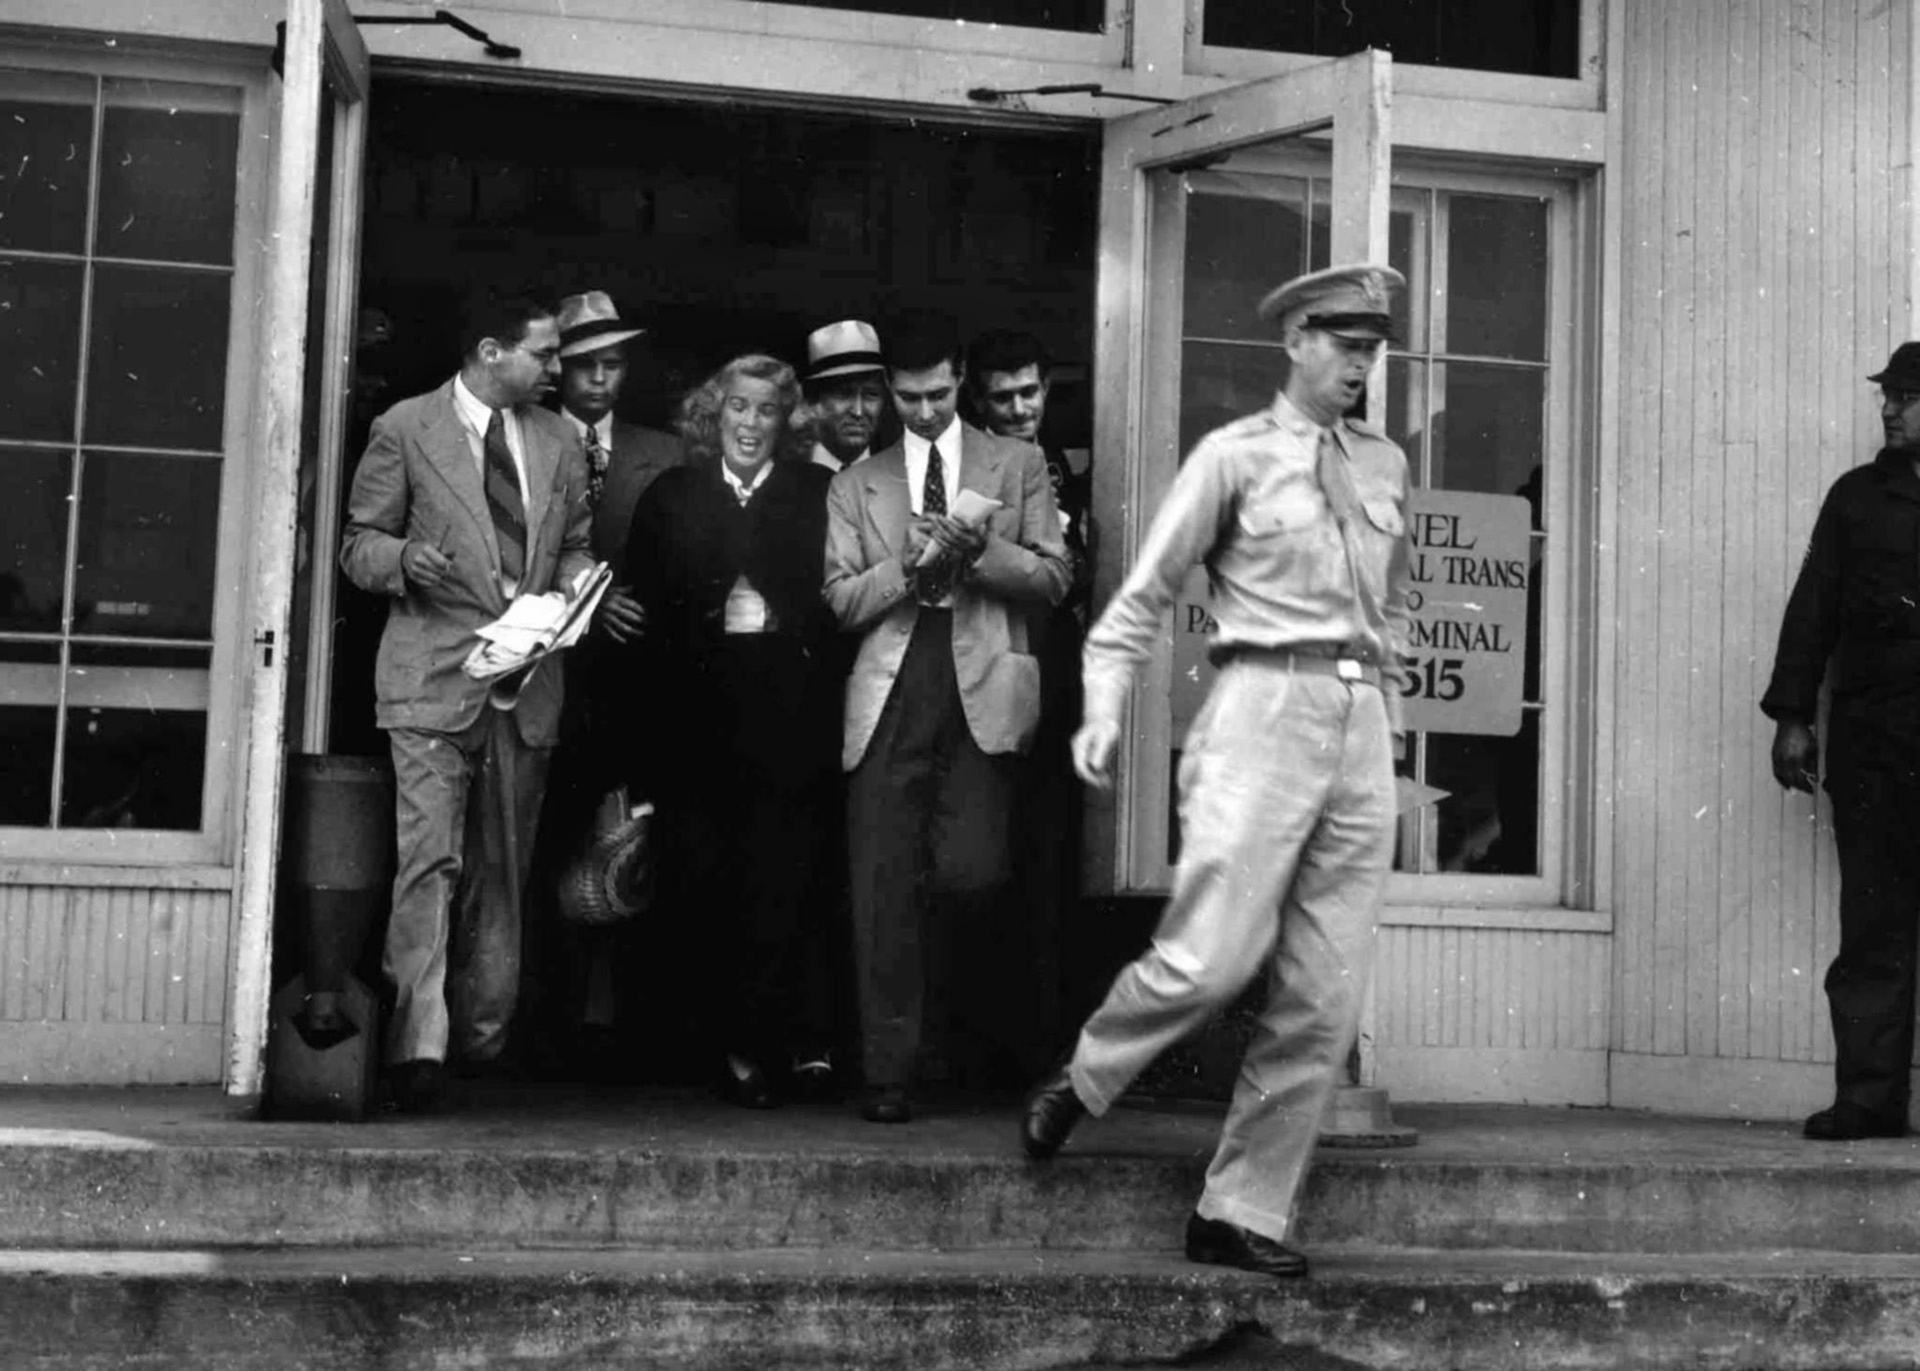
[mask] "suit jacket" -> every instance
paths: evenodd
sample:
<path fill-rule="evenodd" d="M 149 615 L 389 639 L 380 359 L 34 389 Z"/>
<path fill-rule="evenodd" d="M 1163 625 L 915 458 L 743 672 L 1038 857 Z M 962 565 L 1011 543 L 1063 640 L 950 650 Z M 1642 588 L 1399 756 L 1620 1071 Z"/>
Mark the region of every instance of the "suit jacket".
<path fill-rule="evenodd" d="M 641 680 L 663 684 L 667 696 L 651 721 L 641 721 L 638 742 L 683 781 L 727 755 L 784 784 L 832 774 L 838 744 L 838 679 L 832 666 L 837 629 L 820 593 L 828 472 L 811 464 L 776 461 L 744 508 L 725 481 L 717 459 L 669 469 L 649 486 L 636 506 L 627 556 L 635 594 L 647 611 L 649 625 L 634 667 Z M 771 631 L 744 637 L 724 633 L 725 607 L 731 589 L 743 575 L 766 602 Z"/>
<path fill-rule="evenodd" d="M 616 420 L 612 428 L 612 446 L 601 496 L 594 510 L 591 539 L 594 557 L 610 563 L 614 585 L 629 585 L 626 570 L 627 545 L 634 509 L 643 491 L 662 473 L 681 464 L 684 455 L 678 436 Z"/>
<path fill-rule="evenodd" d="M 1039 713 L 1039 666 L 1029 649 L 1027 616 L 1058 604 L 1067 592 L 1072 573 L 1044 457 L 1035 445 L 996 437 L 964 424 L 958 485 L 1001 500 L 990 519 L 987 546 L 953 594 L 953 654 L 962 704 L 974 741 L 987 754 L 1022 752 L 1031 740 Z M 912 516 L 904 449 L 899 442 L 835 475 L 829 493 L 824 595 L 843 630 L 863 634 L 845 694 L 842 766 L 851 772 L 864 756 L 905 654 L 920 606 L 908 592 L 898 558 Z"/>
<path fill-rule="evenodd" d="M 490 684 L 468 678 L 461 665 L 477 641 L 476 631 L 506 610 L 496 536 L 485 498 L 482 472 L 456 411 L 451 381 L 431 392 L 402 401 L 377 418 L 352 484 L 339 564 L 356 586 L 392 598 L 376 661 L 376 723 L 381 727 L 456 732 L 472 724 L 486 703 Z M 566 586 L 578 572 L 591 566 L 586 464 L 582 448 L 566 421 L 543 408 L 518 409 L 526 464 L 529 559 L 518 589 L 531 594 Z M 521 737 L 530 746 L 550 746 L 555 738 L 564 685 L 558 660 L 540 664 L 513 709 Z M 409 584 L 401 570 L 401 553 L 410 538 L 433 543 L 453 559 L 445 579 L 430 590 Z"/>

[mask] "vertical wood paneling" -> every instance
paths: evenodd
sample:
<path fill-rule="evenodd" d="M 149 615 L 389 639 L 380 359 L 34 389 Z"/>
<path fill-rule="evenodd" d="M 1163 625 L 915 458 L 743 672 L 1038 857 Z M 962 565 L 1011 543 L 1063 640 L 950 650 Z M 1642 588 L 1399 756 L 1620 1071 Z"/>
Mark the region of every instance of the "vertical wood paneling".
<path fill-rule="evenodd" d="M 1864 378 L 1906 332 L 1909 101 L 1906 47 L 1914 0 L 1626 0 L 1620 80 L 1621 311 L 1618 592 L 1614 966 L 1603 992 L 1614 1009 L 1613 1045 L 1630 1052 L 1817 1062 L 1832 1056 L 1821 977 L 1836 940 L 1837 874 L 1824 804 L 1779 793 L 1766 760 L 1773 728 L 1756 710 L 1771 668 L 1780 616 L 1824 492 L 1838 473 L 1871 458 L 1879 439 L 1873 392 Z"/>
<path fill-rule="evenodd" d="M 1582 932 L 1542 932 L 1522 929 L 1387 926 L 1380 929 L 1376 952 L 1377 1040 L 1383 1046 L 1502 1050 L 1604 1050 L 1609 1044 L 1608 1014 L 1612 940 L 1608 935 Z"/>
<path fill-rule="evenodd" d="M 220 1026 L 225 1014 L 230 898 L 228 891 L 19 885 L 0 889 L 0 1021 L 109 1022 Z"/>

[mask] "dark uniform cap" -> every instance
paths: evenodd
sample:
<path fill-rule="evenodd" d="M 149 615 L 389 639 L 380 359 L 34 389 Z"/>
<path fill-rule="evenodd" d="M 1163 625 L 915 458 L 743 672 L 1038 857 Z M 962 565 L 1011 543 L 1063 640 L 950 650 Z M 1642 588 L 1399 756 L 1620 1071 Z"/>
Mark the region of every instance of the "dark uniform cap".
<path fill-rule="evenodd" d="M 1294 278 L 1269 293 L 1258 305 L 1259 316 L 1276 322 L 1282 329 L 1295 324 L 1345 335 L 1362 335 L 1391 340 L 1391 291 L 1405 287 L 1405 276 L 1391 267 L 1367 262 L 1334 266 Z"/>
<path fill-rule="evenodd" d="M 1888 388 L 1920 392 L 1920 342 L 1910 341 L 1899 345 L 1892 354 L 1886 367 L 1881 371 L 1865 378 Z"/>

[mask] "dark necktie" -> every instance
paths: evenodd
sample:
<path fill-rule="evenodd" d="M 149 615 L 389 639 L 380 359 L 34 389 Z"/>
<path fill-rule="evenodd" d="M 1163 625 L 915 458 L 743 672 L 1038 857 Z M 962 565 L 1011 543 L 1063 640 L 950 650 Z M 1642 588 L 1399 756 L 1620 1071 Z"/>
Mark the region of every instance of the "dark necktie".
<path fill-rule="evenodd" d="M 929 517 L 947 514 L 944 465 L 938 446 L 930 444 L 922 494 L 922 515 Z M 922 605 L 934 606 L 944 599 L 951 589 L 952 577 L 947 568 L 943 566 L 937 570 L 929 569 L 921 572 L 916 581 L 916 597 Z"/>
<path fill-rule="evenodd" d="M 503 411 L 495 409 L 491 414 L 483 442 L 486 498 L 496 531 L 503 578 L 518 583 L 524 572 L 526 533 L 525 515 L 517 471 L 506 438 Z"/>
<path fill-rule="evenodd" d="M 590 426 L 585 431 L 585 450 L 588 461 L 590 501 L 597 506 L 603 492 L 609 460 L 608 452 L 602 444 L 597 426 Z"/>

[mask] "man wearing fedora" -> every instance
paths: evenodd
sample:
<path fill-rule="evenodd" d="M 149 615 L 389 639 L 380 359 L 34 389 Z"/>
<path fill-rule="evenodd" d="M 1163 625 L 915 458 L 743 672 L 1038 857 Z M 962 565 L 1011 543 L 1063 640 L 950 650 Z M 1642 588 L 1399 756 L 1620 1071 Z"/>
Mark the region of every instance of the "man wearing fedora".
<path fill-rule="evenodd" d="M 1033 1092 L 1021 1121 L 1022 1145 L 1036 1160 L 1052 1157 L 1084 1114 L 1104 1114 L 1155 1056 L 1229 1005 L 1264 968 L 1267 994 L 1185 1243 L 1189 1258 L 1287 1278 L 1306 1274 L 1306 1259 L 1284 1244 L 1322 1116 L 1355 1036 L 1393 851 L 1399 664 L 1408 625 L 1407 461 L 1399 446 L 1352 415 L 1390 335 L 1390 290 L 1405 283 L 1390 267 L 1353 264 L 1297 277 L 1264 298 L 1259 313 L 1278 323 L 1290 370 L 1271 406 L 1206 435 L 1184 462 L 1124 584 L 1086 638 L 1084 723 L 1072 742 L 1076 769 L 1090 785 L 1108 786 L 1132 674 L 1164 639 L 1163 621 L 1195 563 L 1209 568 L 1216 625 L 1209 655 L 1220 672 L 1185 741 L 1180 777 L 1182 842 L 1171 895 L 1149 949 L 1122 971 L 1081 1032 L 1069 1062 Z"/>
<path fill-rule="evenodd" d="M 587 460 L 593 556 L 609 565 L 613 578 L 597 612 L 595 630 L 571 653 L 569 688 L 542 813 L 535 882 L 544 913 L 554 912 L 556 888 L 590 830 L 601 798 L 627 775 L 621 761 L 631 756 L 632 729 L 646 709 L 630 648 L 644 631 L 645 617 L 625 569 L 629 524 L 640 495 L 659 475 L 682 462 L 678 437 L 628 422 L 616 415 L 630 368 L 629 345 L 645 330 L 622 317 L 607 292 L 591 289 L 562 299 L 556 317 L 560 341 L 559 412 L 580 441 Z M 562 1074 L 605 1072 L 616 1058 L 604 1050 L 615 1023 L 618 932 L 604 929 L 530 927 L 528 941 L 530 989 L 537 991 L 543 1027 L 562 1037 L 551 1063 Z"/>
<path fill-rule="evenodd" d="M 1824 977 L 1836 1047 L 1834 1103 L 1805 1120 L 1804 1136 L 1824 1142 L 1905 1135 L 1909 1129 L 1909 1084 L 1914 1045 L 1916 928 L 1920 925 L 1920 848 L 1911 839 L 1913 816 L 1920 811 L 1920 516 L 1920 341 L 1899 344 L 1885 368 L 1865 379 L 1879 385 L 1884 444 L 1873 461 L 1844 473 L 1830 486 L 1817 517 L 1809 548 L 1784 612 L 1774 669 L 1760 709 L 1777 724 L 1770 759 L 1776 780 L 1784 787 L 1811 793 L 1819 780 L 1830 797 L 1841 877 L 1839 950 Z M 1824 769 L 1814 730 L 1818 697 L 1830 666 L 1832 674 Z"/>
<path fill-rule="evenodd" d="M 813 416 L 812 461 L 835 473 L 867 456 L 881 420 L 886 402 L 884 365 L 877 331 L 866 321 L 851 319 L 825 325 L 811 333 L 807 340 L 808 365 L 802 382 Z"/>

